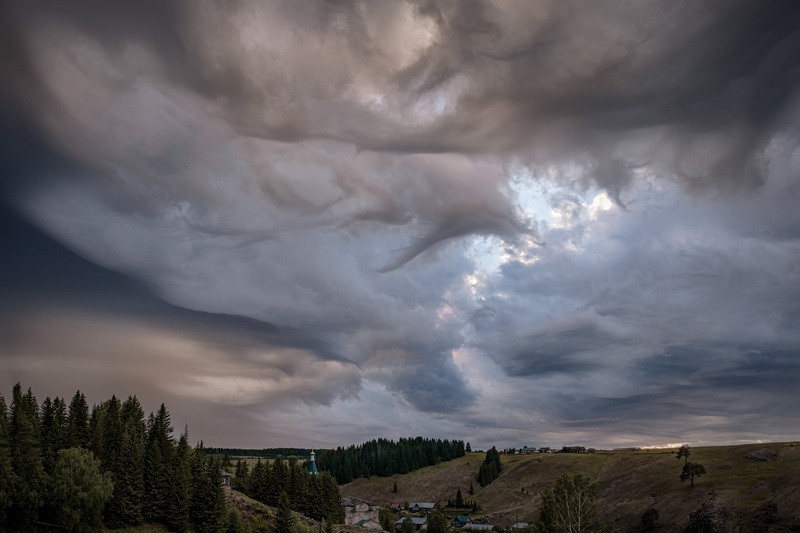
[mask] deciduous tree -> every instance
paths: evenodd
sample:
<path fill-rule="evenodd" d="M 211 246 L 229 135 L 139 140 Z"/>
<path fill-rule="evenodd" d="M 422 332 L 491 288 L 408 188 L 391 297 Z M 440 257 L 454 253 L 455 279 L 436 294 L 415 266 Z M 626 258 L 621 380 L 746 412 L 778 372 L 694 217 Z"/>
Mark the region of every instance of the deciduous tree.
<path fill-rule="evenodd" d="M 92 452 L 79 448 L 68 448 L 59 452 L 52 479 L 51 490 L 56 504 L 61 525 L 70 531 L 83 531 L 93 529 L 102 524 L 102 511 L 105 504 L 111 496 L 113 488 L 110 472 L 102 473 L 100 462 L 94 458 Z"/>
<path fill-rule="evenodd" d="M 594 501 L 597 491 L 596 485 L 584 476 L 565 474 L 558 478 L 554 487 L 543 492 L 540 509 L 539 526 L 545 531 L 556 533 L 566 532 L 573 533 L 596 531 L 600 529 L 597 519 L 597 509 Z"/>

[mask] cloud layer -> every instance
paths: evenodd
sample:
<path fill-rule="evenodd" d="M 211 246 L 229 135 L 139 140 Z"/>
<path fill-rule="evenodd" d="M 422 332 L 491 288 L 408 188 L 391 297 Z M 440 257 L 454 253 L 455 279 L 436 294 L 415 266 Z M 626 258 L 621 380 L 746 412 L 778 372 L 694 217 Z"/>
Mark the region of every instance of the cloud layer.
<path fill-rule="evenodd" d="M 444 2 L 146 2 L 113 8 L 100 1 L 59 8 L 31 1 L 6 3 L 2 12 L 3 133 L 4 256 L 11 257 L 2 284 L 3 387 L 23 378 L 42 394 L 68 395 L 77 387 L 102 395 L 133 393 L 165 401 L 209 443 L 246 446 L 347 444 L 351 438 L 416 434 L 463 438 L 482 445 L 561 444 L 580 440 L 602 446 L 681 441 L 708 442 L 795 438 L 800 318 L 800 213 L 800 135 L 800 9 L 791 3 L 713 2 Z"/>

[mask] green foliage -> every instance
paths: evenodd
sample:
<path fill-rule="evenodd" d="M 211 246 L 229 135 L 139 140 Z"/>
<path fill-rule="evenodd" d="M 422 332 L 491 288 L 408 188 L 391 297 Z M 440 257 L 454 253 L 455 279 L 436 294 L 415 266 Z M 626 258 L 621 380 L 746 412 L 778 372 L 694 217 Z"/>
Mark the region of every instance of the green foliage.
<path fill-rule="evenodd" d="M 474 487 L 472 482 L 470 482 L 469 493 L 470 495 L 474 495 Z"/>
<path fill-rule="evenodd" d="M 542 501 L 540 507 L 539 526 L 542 530 L 555 533 L 565 532 L 574 533 L 593 531 L 600 529 L 597 519 L 597 508 L 594 501 L 598 488 L 587 478 L 582 475 L 575 475 L 565 474 L 558 478 L 554 487 L 546 490 L 542 493 Z"/>
<path fill-rule="evenodd" d="M 67 447 L 79 447 L 87 449 L 90 447 L 89 416 L 89 410 L 87 402 L 84 395 L 78 390 L 70 402 L 67 421 Z"/>
<path fill-rule="evenodd" d="M 46 477 L 43 465 L 41 445 L 41 430 L 38 417 L 38 405 L 30 389 L 22 395 L 21 386 L 18 382 L 13 386 L 9 428 L 10 442 L 10 463 L 15 475 L 14 489 L 11 493 L 10 523 L 21 529 L 27 529 L 37 518 L 39 509 L 44 503 L 44 492 L 46 488 Z"/>
<path fill-rule="evenodd" d="M 148 420 L 148 428 L 147 441 L 145 447 L 145 466 L 143 474 L 145 491 L 145 495 L 143 508 L 144 516 L 147 521 L 166 521 L 169 509 L 171 464 L 174 458 L 174 442 L 172 434 L 171 418 L 163 403 L 156 414 L 151 414 Z"/>
<path fill-rule="evenodd" d="M 677 451 L 676 456 L 677 459 L 684 458 L 685 462 L 685 465 L 688 461 L 688 458 L 691 454 L 690 446 L 686 445 L 682 445 Z"/>
<path fill-rule="evenodd" d="M 481 463 L 478 474 L 477 479 L 479 483 L 482 487 L 486 486 L 497 478 L 502 470 L 502 466 L 499 453 L 494 446 L 486 453 L 485 460 Z"/>
<path fill-rule="evenodd" d="M 397 482 L 395 481 L 393 485 L 393 491 L 392 489 L 393 494 L 396 494 L 398 490 Z"/>
<path fill-rule="evenodd" d="M 428 533 L 447 533 L 449 530 L 449 521 L 445 515 L 439 511 L 435 511 L 428 516 L 427 527 Z"/>
<path fill-rule="evenodd" d="M 414 438 L 400 439 L 396 442 L 388 439 L 378 439 L 345 449 L 340 447 L 335 450 L 321 450 L 316 458 L 319 470 L 331 472 L 339 484 L 346 484 L 358 477 L 367 477 L 374 475 L 385 477 L 395 474 L 403 474 L 463 456 L 465 452 L 464 441 L 434 439 Z"/>
<path fill-rule="evenodd" d="M 275 533 L 292 533 L 295 523 L 295 519 L 290 507 L 288 494 L 286 492 L 282 492 L 279 496 L 275 521 Z"/>
<path fill-rule="evenodd" d="M 704 466 L 698 463 L 692 462 L 688 462 L 684 464 L 683 469 L 680 475 L 680 480 L 683 481 L 689 479 L 691 483 L 691 487 L 695 486 L 694 485 L 694 477 L 700 477 L 706 473 Z"/>
<path fill-rule="evenodd" d="M 229 508 L 227 513 L 226 522 L 225 533 L 245 533 L 245 528 L 242 522 L 240 514 L 238 510 L 234 508 Z"/>
<path fill-rule="evenodd" d="M 402 523 L 401 528 L 401 533 L 415 533 L 415 527 L 413 524 L 412 520 L 410 518 L 406 518 Z"/>
<path fill-rule="evenodd" d="M 394 513 L 388 509 L 380 508 L 379 511 L 379 522 L 383 530 L 389 533 L 395 533 L 395 522 Z"/>
<path fill-rule="evenodd" d="M 459 487 L 455 498 L 455 502 L 454 502 L 456 507 L 462 507 L 464 503 L 463 496 Z"/>
<path fill-rule="evenodd" d="M 14 476 L 11 466 L 9 446 L 9 425 L 7 408 L 4 397 L 0 393 L 0 524 L 4 522 L 7 516 L 8 510 L 11 504 L 11 495 L 12 489 L 15 483 Z"/>
<path fill-rule="evenodd" d="M 101 464 L 93 456 L 92 452 L 79 448 L 69 448 L 59 452 L 52 479 L 51 490 L 58 512 L 61 525 L 70 531 L 83 531 L 100 526 L 102 522 L 102 511 L 105 504 L 112 495 L 113 485 L 110 473 L 101 473 Z"/>
<path fill-rule="evenodd" d="M 651 507 L 644 512 L 641 518 L 642 530 L 647 531 L 654 529 L 658 526 L 659 518 L 659 513 L 657 509 Z"/>

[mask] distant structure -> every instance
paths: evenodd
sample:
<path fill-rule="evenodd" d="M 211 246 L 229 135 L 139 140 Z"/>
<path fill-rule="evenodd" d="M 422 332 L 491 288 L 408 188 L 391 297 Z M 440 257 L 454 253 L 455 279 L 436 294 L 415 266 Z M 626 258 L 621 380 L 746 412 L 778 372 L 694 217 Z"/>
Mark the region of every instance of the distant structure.
<path fill-rule="evenodd" d="M 353 497 L 342 498 L 342 505 L 345 511 L 345 524 L 370 529 L 382 529 L 379 520 L 379 506 L 372 502 Z"/>
<path fill-rule="evenodd" d="M 319 474 L 317 466 L 315 460 L 315 452 L 312 450 L 310 454 L 310 460 L 308 464 L 308 470 L 309 474 L 313 475 L 317 475 Z"/>

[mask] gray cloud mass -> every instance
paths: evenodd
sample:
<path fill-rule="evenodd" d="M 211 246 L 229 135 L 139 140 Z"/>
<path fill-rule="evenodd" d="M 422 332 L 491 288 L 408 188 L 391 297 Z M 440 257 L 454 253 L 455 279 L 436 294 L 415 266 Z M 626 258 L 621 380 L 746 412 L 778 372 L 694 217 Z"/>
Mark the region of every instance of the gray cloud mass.
<path fill-rule="evenodd" d="M 9 1 L 0 6 L 2 265 L 0 269 L 0 387 L 7 392 L 19 379 L 41 396 L 70 395 L 80 387 L 96 402 L 112 395 L 137 394 L 150 409 L 162 401 L 207 444 L 234 446 L 336 446 L 380 436 L 424 435 L 468 440 L 477 446 L 559 445 L 580 442 L 595 446 L 796 439 L 800 341 L 800 110 L 800 6 L 793 2 L 555 1 L 267 2 L 197 1 L 117 3 L 90 1 L 54 7 L 45 1 Z"/>

